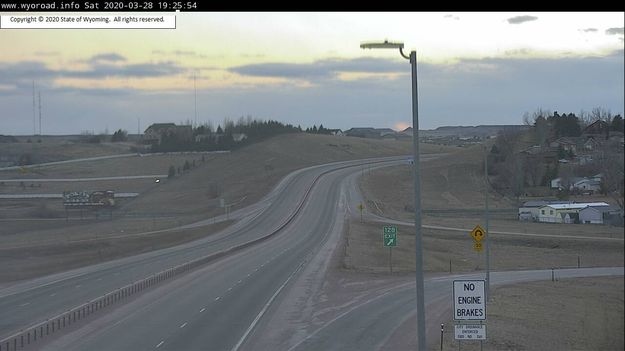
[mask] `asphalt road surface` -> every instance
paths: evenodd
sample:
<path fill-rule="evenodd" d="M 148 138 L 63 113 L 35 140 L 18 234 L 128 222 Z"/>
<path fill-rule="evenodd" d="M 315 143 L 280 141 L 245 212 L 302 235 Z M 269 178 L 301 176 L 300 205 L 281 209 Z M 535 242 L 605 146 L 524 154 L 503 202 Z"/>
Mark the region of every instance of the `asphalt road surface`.
<path fill-rule="evenodd" d="M 334 244 L 341 231 L 344 216 L 354 211 L 354 204 L 361 200 L 354 184 L 357 175 L 372 166 L 362 166 L 363 161 L 350 161 L 308 168 L 292 173 L 259 203 L 232 213 L 241 220 L 226 230 L 195 242 L 19 284 L 0 290 L 0 336 L 6 336 L 12 332 L 75 306 L 80 303 L 169 267 L 239 245 L 275 232 L 271 238 L 215 261 L 178 278 L 170 280 L 143 294 L 94 317 L 87 323 L 74 327 L 37 345 L 42 350 L 256 350 L 252 338 L 258 325 L 287 293 L 293 284 L 312 263 L 322 265 L 319 254 Z M 414 311 L 409 306 L 414 306 L 414 283 L 403 283 L 379 296 L 360 303 L 319 328 L 289 345 L 292 350 L 376 350 L 384 347 L 396 332 L 405 325 Z M 450 282 L 454 279 L 480 278 L 484 275 L 462 275 L 428 279 L 426 286 L 426 307 L 438 313 L 428 313 L 428 333 L 435 335 L 440 315 L 451 302 Z M 491 272 L 493 284 L 507 284 L 531 280 L 550 279 L 550 271 Z M 560 270 L 561 276 L 623 275 L 623 268 Z M 383 165 L 405 162 L 404 158 L 386 158 Z M 206 225 L 208 220 L 184 227 Z"/>
<path fill-rule="evenodd" d="M 233 212 L 233 216 L 243 217 L 240 221 L 223 231 L 200 240 L 178 246 L 13 285 L 0 290 L 0 339 L 30 325 L 35 324 L 87 301 L 165 269 L 251 241 L 267 235 L 284 225 L 302 202 L 306 193 L 315 179 L 325 172 L 336 170 L 321 177 L 310 193 L 300 213 L 272 240 L 234 256 L 239 258 L 221 272 L 204 276 L 197 280 L 201 287 L 185 289 L 183 296 L 175 295 L 172 301 L 189 306 L 195 306 L 187 300 L 195 296 L 210 297 L 216 301 L 231 301 L 227 310 L 218 312 L 219 322 L 210 334 L 205 331 L 199 334 L 218 336 L 219 341 L 215 349 L 231 348 L 244 333 L 263 306 L 322 240 L 334 222 L 337 205 L 337 188 L 345 173 L 354 172 L 348 167 L 370 162 L 379 162 L 384 159 L 375 160 L 342 162 L 307 168 L 290 174 L 269 194 L 262 200 L 249 208 Z M 114 348 L 105 345 L 102 349 L 136 350 L 137 341 L 127 340 L 135 334 L 121 333 L 128 336 L 115 339 L 119 344 Z M 171 313 L 160 313 L 162 319 L 171 320 L 175 311 L 187 309 L 175 307 Z M 153 346 L 152 341 L 141 338 L 140 343 L 146 347 Z M 140 324 L 154 327 L 155 321 L 150 318 Z M 202 226 L 212 221 L 208 220 L 184 227 Z M 165 331 L 155 333 L 151 327 L 150 334 L 162 336 Z M 211 323 L 215 323 L 215 310 L 210 315 Z M 386 158 L 392 163 L 401 158 Z M 177 279 L 170 283 L 178 287 Z M 211 269 L 221 265 L 210 265 Z M 134 325 L 133 330 L 141 328 Z"/>

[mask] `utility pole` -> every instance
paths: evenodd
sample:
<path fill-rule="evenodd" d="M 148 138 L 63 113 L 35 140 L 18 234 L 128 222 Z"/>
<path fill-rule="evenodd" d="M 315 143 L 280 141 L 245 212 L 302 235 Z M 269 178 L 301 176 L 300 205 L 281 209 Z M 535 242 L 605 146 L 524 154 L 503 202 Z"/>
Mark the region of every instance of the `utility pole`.
<path fill-rule="evenodd" d="M 41 105 L 41 94 L 39 90 L 38 94 L 39 100 L 39 133 L 40 137 L 42 133 L 42 122 Z"/>
<path fill-rule="evenodd" d="M 33 136 L 36 135 L 36 121 L 35 102 L 35 82 L 33 79 L 32 86 L 32 104 L 33 122 Z"/>
<path fill-rule="evenodd" d="M 489 230 L 489 220 L 488 187 L 489 183 L 488 182 L 488 149 L 485 141 L 484 173 L 485 197 L 485 230 L 486 238 L 485 242 L 486 250 L 486 293 L 487 301 L 491 300 L 490 299 L 489 289 L 490 285 L 490 248 L 489 239 L 490 235 Z"/>
<path fill-rule="evenodd" d="M 419 141 L 418 95 L 417 68 L 417 55 L 415 50 L 411 51 L 408 56 L 403 52 L 404 44 L 399 42 L 395 43 L 386 40 L 383 42 L 363 43 L 359 46 L 363 49 L 399 49 L 400 55 L 409 61 L 411 65 L 412 87 L 413 156 L 414 160 L 413 168 L 414 174 L 415 239 L 415 258 L 416 300 L 417 342 L 417 349 L 420 351 L 426 350 L 426 339 L 424 289 L 423 256 L 421 217 L 421 197 L 420 174 L 419 162 L 420 158 Z"/>
<path fill-rule="evenodd" d="M 194 71 L 194 77 L 193 75 L 194 81 L 194 127 L 197 127 L 197 98 L 196 79 L 196 74 Z"/>

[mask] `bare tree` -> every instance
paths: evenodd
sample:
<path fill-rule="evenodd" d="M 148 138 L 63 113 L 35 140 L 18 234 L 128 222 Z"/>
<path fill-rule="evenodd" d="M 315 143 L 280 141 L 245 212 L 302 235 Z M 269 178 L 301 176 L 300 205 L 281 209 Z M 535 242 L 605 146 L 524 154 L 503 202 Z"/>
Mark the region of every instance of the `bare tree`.
<path fill-rule="evenodd" d="M 624 185 L 625 177 L 623 153 L 617 153 L 605 146 L 600 152 L 597 160 L 602 176 L 601 185 L 601 189 L 603 193 L 611 197 L 618 205 L 622 210 L 624 207 Z"/>

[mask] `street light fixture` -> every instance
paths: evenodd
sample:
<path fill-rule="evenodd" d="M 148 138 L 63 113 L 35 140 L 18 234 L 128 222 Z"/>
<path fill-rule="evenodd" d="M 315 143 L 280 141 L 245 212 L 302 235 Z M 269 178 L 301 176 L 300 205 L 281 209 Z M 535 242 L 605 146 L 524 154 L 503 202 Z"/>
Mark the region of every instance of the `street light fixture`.
<path fill-rule="evenodd" d="M 367 42 L 360 45 L 361 49 L 399 49 L 401 56 L 409 60 L 411 64 L 412 74 L 412 108 L 413 126 L 414 188 L 415 220 L 416 271 L 416 290 L 417 312 L 417 340 L 418 350 L 422 351 L 426 350 L 424 290 L 423 261 L 422 245 L 421 226 L 421 198 L 419 160 L 419 135 L 418 112 L 417 70 L 416 51 L 411 51 L 408 56 L 403 53 L 404 44 L 400 42 L 391 42 L 385 40 L 382 42 Z"/>

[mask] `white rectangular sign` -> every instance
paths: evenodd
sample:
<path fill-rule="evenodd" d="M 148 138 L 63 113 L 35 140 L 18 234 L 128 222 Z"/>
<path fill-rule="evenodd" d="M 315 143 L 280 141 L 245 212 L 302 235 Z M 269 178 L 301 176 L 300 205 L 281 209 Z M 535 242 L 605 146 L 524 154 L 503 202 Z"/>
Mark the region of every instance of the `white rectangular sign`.
<path fill-rule="evenodd" d="M 0 16 L 0 28 L 5 29 L 176 29 L 176 15 L 161 15 L 130 13 L 110 15 L 94 14 L 71 15 L 64 13 L 55 13 L 53 14 L 25 15 L 4 15 Z"/>
<path fill-rule="evenodd" d="M 456 324 L 455 327 L 455 340 L 486 340 L 486 325 L 482 324 Z"/>
<path fill-rule="evenodd" d="M 462 281 L 453 281 L 453 288 L 454 310 L 454 320 L 486 320 L 486 315 L 485 280 L 464 280 Z"/>

